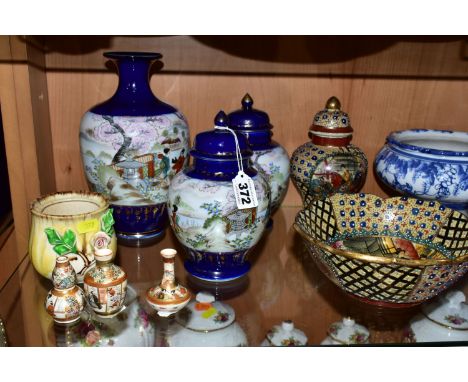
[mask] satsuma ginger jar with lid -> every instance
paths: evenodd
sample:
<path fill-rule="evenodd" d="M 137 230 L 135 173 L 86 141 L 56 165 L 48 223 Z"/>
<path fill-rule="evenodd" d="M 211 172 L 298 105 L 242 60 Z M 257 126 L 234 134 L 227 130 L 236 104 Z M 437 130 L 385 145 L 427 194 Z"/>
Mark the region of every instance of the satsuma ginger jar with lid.
<path fill-rule="evenodd" d="M 367 172 L 367 160 L 365 154 L 357 147 L 351 144 L 352 135 L 353 131 L 348 114 L 342 111 L 340 101 L 335 97 L 331 97 L 327 102 L 326 107 L 315 115 L 313 123 L 309 130 L 310 141 L 296 149 L 292 155 L 290 163 L 291 178 L 301 195 L 304 205 L 315 199 L 322 199 L 335 193 L 355 193 L 363 186 Z"/>

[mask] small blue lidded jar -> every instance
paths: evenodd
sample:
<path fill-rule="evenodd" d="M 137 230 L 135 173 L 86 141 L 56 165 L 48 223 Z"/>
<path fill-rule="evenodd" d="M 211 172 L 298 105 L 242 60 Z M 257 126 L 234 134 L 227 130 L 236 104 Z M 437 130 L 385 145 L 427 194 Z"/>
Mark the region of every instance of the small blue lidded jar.
<path fill-rule="evenodd" d="M 193 157 L 193 164 L 174 177 L 169 188 L 168 210 L 170 223 L 177 238 L 187 250 L 188 258 L 185 263 L 186 270 L 194 277 L 208 281 L 219 282 L 234 280 L 243 276 L 250 270 L 250 264 L 246 259 L 249 252 L 257 243 L 262 236 L 270 215 L 270 188 L 266 181 L 249 162 L 252 153 L 246 138 L 241 134 L 215 128 L 198 134 L 195 138 L 193 147 L 189 154 Z M 258 202 L 258 207 L 238 209 L 232 181 L 238 175 L 239 167 L 236 151 L 236 140 L 233 135 L 236 135 L 244 172 L 252 179 Z M 225 129 L 228 125 L 226 113 L 220 111 L 215 118 L 215 125 Z"/>

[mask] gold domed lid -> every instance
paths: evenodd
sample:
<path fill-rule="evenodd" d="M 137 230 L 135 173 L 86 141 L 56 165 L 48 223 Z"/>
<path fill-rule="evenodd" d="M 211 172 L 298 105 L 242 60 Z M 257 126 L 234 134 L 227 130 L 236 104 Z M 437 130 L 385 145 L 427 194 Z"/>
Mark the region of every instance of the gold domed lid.
<path fill-rule="evenodd" d="M 327 101 L 324 109 L 318 112 L 315 116 L 313 121 L 313 125 L 322 127 L 330 129 L 344 129 L 351 128 L 351 125 L 349 117 L 347 113 L 341 110 L 341 104 L 338 98 L 332 95 Z"/>
<path fill-rule="evenodd" d="M 345 147 L 351 142 L 353 133 L 348 114 L 341 110 L 341 104 L 337 97 L 333 97 L 329 98 L 324 109 L 318 112 L 315 116 L 312 124 L 309 129 L 309 136 L 314 144 L 325 146 Z"/>

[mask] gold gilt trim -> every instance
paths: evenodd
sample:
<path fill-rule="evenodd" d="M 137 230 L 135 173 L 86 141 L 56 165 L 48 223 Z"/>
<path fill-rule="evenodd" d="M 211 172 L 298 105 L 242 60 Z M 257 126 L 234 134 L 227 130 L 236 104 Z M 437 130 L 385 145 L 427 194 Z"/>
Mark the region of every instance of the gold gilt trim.
<path fill-rule="evenodd" d="M 376 256 L 338 249 L 330 246 L 307 235 L 300 227 L 298 223 L 294 223 L 295 230 L 308 242 L 321 248 L 333 254 L 360 261 L 369 263 L 388 264 L 396 264 L 411 267 L 423 267 L 427 266 L 448 264 L 450 265 L 468 262 L 468 254 L 460 258 L 454 260 L 446 259 L 425 259 L 415 260 L 396 258 L 392 258 L 381 256 Z"/>
<path fill-rule="evenodd" d="M 425 317 L 432 322 L 442 327 L 444 327 L 451 330 L 460 331 L 467 331 L 468 329 L 468 328 L 459 328 L 453 327 L 449 325 L 444 324 L 435 320 L 431 318 L 423 312 L 422 312 Z"/>

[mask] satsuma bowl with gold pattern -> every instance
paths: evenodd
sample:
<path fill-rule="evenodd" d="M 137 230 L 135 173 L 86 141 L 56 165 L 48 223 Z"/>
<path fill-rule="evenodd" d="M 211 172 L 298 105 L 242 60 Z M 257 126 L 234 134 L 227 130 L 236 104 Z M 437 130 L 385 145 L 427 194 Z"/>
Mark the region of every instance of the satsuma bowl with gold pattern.
<path fill-rule="evenodd" d="M 371 194 L 337 194 L 323 200 L 315 200 L 297 214 L 294 226 L 305 242 L 308 250 L 323 273 L 344 291 L 365 302 L 386 307 L 406 307 L 419 304 L 436 296 L 461 278 L 468 271 L 468 217 L 435 201 L 428 201 L 407 197 L 398 197 L 383 199 Z"/>

